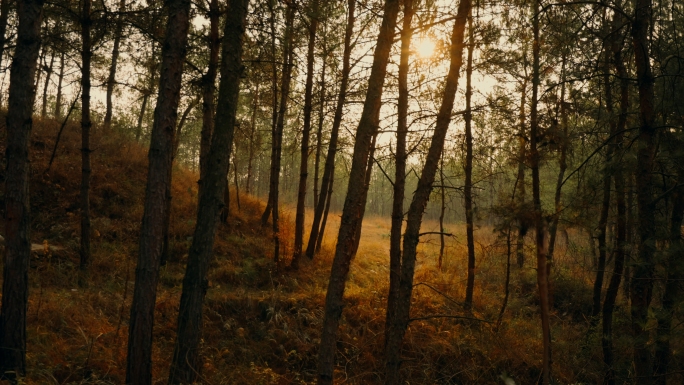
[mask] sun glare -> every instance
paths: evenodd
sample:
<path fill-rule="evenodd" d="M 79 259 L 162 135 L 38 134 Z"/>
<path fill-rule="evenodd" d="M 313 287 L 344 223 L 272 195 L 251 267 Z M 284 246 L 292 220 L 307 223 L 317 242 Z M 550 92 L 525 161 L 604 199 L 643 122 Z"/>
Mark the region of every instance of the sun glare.
<path fill-rule="evenodd" d="M 428 38 L 421 38 L 415 45 L 416 52 L 419 58 L 424 59 L 430 58 L 434 54 L 435 48 L 435 43 L 432 39 Z"/>

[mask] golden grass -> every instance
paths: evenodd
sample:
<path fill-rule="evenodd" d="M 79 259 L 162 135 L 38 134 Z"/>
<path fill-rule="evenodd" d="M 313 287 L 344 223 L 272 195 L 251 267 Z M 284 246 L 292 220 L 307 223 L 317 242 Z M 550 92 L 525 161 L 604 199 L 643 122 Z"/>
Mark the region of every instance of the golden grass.
<path fill-rule="evenodd" d="M 93 227 L 100 234 L 93 239 L 93 262 L 89 288 L 77 288 L 78 213 L 77 208 L 80 174 L 78 127 L 68 126 L 51 172 L 43 174 L 57 128 L 52 121 L 37 123 L 32 141 L 33 178 L 31 183 L 33 214 L 33 241 L 66 247 L 64 252 L 50 256 L 32 256 L 28 322 L 28 384 L 120 384 L 124 382 L 128 323 L 147 166 L 145 149 L 116 134 L 94 134 L 92 197 Z M 330 213 L 322 253 L 312 261 L 304 258 L 299 271 L 276 270 L 272 262 L 272 233 L 258 222 L 264 203 L 253 197 L 241 196 L 241 210 L 232 198 L 229 226 L 222 225 L 218 232 L 204 312 L 203 384 L 301 384 L 314 382 L 324 303 L 340 213 Z M 428 318 L 412 322 L 405 338 L 403 371 L 411 383 L 452 383 L 473 384 L 496 383 L 504 371 L 520 383 L 534 383 L 539 376 L 541 343 L 535 291 L 535 277 L 530 249 L 526 268 L 512 271 L 511 296 L 502 326 L 497 332 L 492 324 L 452 318 Z M 348 280 L 338 345 L 337 382 L 355 384 L 382 383 L 382 358 L 388 271 L 389 218 L 368 217 L 364 221 L 361 243 Z M 451 223 L 445 227 L 456 236 L 448 238 L 443 270 L 437 270 L 438 235 L 425 236 L 419 248 L 411 315 L 415 318 L 437 315 L 466 316 L 495 321 L 502 303 L 506 244 L 488 226 L 476 230 L 477 271 L 473 313 L 466 313 L 461 306 L 465 290 L 466 267 L 465 226 Z M 165 384 L 171 357 L 186 253 L 194 226 L 197 175 L 176 166 L 174 174 L 170 262 L 161 270 L 155 314 L 153 383 Z M 600 354 L 596 335 L 587 336 L 582 310 L 572 303 L 556 309 L 553 317 L 554 375 L 561 383 L 595 382 L 600 375 Z M 557 288 L 585 294 L 591 279 L 584 262 L 587 251 L 582 234 L 570 232 L 570 247 L 558 248 Z M 283 209 L 281 231 L 283 267 L 291 258 L 293 228 L 291 207 Z M 625 309 L 617 308 L 616 330 L 624 330 Z M 422 231 L 437 231 L 438 223 L 426 220 Z M 618 347 L 625 351 L 625 342 L 617 341 Z"/>

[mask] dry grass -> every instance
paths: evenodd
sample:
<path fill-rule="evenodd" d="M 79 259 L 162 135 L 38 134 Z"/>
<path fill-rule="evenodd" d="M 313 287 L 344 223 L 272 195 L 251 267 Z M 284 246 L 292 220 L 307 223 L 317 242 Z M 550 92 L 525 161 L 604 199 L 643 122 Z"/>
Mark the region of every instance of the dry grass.
<path fill-rule="evenodd" d="M 78 213 L 77 208 L 80 175 L 79 130 L 74 126 L 67 127 L 53 169 L 44 174 L 57 126 L 49 121 L 36 124 L 31 147 L 33 166 L 32 182 L 33 242 L 61 246 L 66 249 L 48 256 L 37 253 L 32 257 L 28 323 L 28 384 L 119 384 L 124 383 L 128 319 L 132 292 L 147 165 L 145 149 L 117 135 L 94 135 L 92 198 L 93 226 L 93 266 L 88 289 L 77 288 Z M 233 198 L 229 226 L 222 225 L 218 233 L 205 306 L 203 384 L 282 384 L 314 382 L 326 287 L 340 214 L 331 212 L 322 253 L 312 261 L 304 260 L 299 271 L 274 270 L 270 229 L 262 229 L 258 219 L 264 204 L 252 197 L 242 196 L 239 211 Z M 539 376 L 541 343 L 535 292 L 536 279 L 531 263 L 521 270 L 513 270 L 509 305 L 499 331 L 490 323 L 451 318 L 429 318 L 412 322 L 405 338 L 403 371 L 411 383 L 468 384 L 496 383 L 504 372 L 523 384 L 534 383 Z M 381 383 L 385 306 L 388 278 L 389 218 L 366 218 L 359 252 L 353 262 L 345 296 L 346 306 L 340 328 L 337 383 Z M 448 238 L 443 271 L 437 269 L 438 236 L 425 236 L 419 249 L 412 312 L 414 318 L 436 315 L 469 316 L 489 321 L 496 320 L 503 297 L 506 243 L 486 226 L 476 231 L 478 265 L 473 313 L 465 313 L 462 307 L 466 274 L 465 228 L 460 224 L 447 224 L 447 230 L 456 236 Z M 569 300 L 567 296 L 586 296 L 590 281 L 584 261 L 588 249 L 580 234 L 570 232 L 570 245 L 558 248 L 556 299 L 562 299 L 553 316 L 555 376 L 561 383 L 596 382 L 600 372 L 597 336 L 587 333 L 582 300 Z M 197 175 L 176 167 L 174 174 L 170 262 L 161 271 L 155 315 L 153 374 L 155 384 L 165 383 L 173 348 L 177 314 L 186 255 L 194 225 Z M 284 265 L 291 255 L 292 211 L 285 207 L 281 215 Z M 618 308 L 616 330 L 624 330 L 625 309 Z M 426 221 L 423 231 L 436 231 L 438 223 Z M 625 341 L 617 340 L 618 348 L 625 350 Z"/>

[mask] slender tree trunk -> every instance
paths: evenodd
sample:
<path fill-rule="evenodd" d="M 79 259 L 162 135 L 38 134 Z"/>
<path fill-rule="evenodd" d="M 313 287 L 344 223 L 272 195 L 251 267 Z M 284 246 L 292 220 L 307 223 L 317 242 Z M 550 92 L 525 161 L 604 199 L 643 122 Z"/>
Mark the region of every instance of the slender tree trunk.
<path fill-rule="evenodd" d="M 322 56 L 322 63 L 319 102 L 318 123 L 316 139 L 316 147 L 314 163 L 314 184 L 313 188 L 314 200 L 314 209 L 318 206 L 318 202 L 320 198 L 319 189 L 319 180 L 320 160 L 322 144 L 323 127 L 325 116 L 325 102 L 326 94 L 325 90 L 326 86 L 326 72 L 327 50 L 325 38 L 323 43 L 324 47 L 324 52 Z M 328 35 L 325 33 L 324 37 Z"/>
<path fill-rule="evenodd" d="M 259 93 L 259 81 L 256 84 L 256 89 L 254 94 L 253 107 L 251 119 L 249 138 L 248 161 L 246 184 L 245 191 L 247 195 L 252 193 L 251 185 L 251 181 L 253 176 L 253 165 L 255 149 L 255 136 L 257 132 L 256 125 L 256 117 L 258 109 Z"/>
<path fill-rule="evenodd" d="M 205 186 L 201 191 L 198 214 L 184 280 L 178 319 L 178 328 L 169 380 L 169 384 L 190 384 L 199 381 L 202 367 L 199 352 L 199 346 L 202 333 L 202 304 L 208 288 L 207 277 L 219 217 L 223 203 L 222 197 L 226 186 L 226 179 L 231 153 L 225 150 L 232 147 L 239 94 L 240 77 L 242 70 L 242 42 L 245 29 L 248 0 L 230 0 L 224 32 L 224 41 L 222 49 L 221 78 L 218 103 L 222 108 L 217 111 L 216 125 L 207 159 L 209 165 L 205 171 Z"/>
<path fill-rule="evenodd" d="M 48 89 L 51 76 L 52 75 L 55 58 L 55 54 L 53 50 L 51 57 L 50 63 L 48 67 L 45 81 L 44 85 L 43 90 L 41 109 L 41 119 L 45 119 L 47 115 L 47 103 Z"/>
<path fill-rule="evenodd" d="M 319 0 L 310 0 L 311 14 L 309 18 L 309 37 L 307 55 L 307 71 L 305 87 L 304 110 L 303 125 L 300 158 L 300 170 L 296 211 L 295 220 L 295 228 L 293 254 L 291 265 L 292 269 L 298 269 L 300 257 L 302 253 L 304 232 L 305 210 L 308 170 L 309 146 L 311 126 L 311 119 L 313 92 L 314 56 L 315 41 L 318 24 L 318 16 Z"/>
<path fill-rule="evenodd" d="M 681 231 L 682 223 L 684 216 L 684 199 L 681 188 L 677 188 L 672 195 L 673 204 L 670 223 L 668 266 L 667 278 L 662 299 L 662 308 L 657 312 L 658 326 L 655 342 L 655 356 L 653 374 L 656 385 L 666 385 L 672 354 L 671 344 L 672 324 L 676 307 L 681 295 L 681 282 L 683 275 L 684 265 L 681 260 L 681 253 L 683 249 Z M 684 168 L 679 164 L 677 182 L 684 180 Z M 675 151 L 682 147 L 680 142 Z"/>
<path fill-rule="evenodd" d="M 273 203 L 275 176 L 276 170 L 274 167 L 276 162 L 277 152 L 277 135 L 278 105 L 278 76 L 276 61 L 276 31 L 275 22 L 276 16 L 274 6 L 274 0 L 269 0 L 268 4 L 270 13 L 269 24 L 270 24 L 271 40 L 272 72 L 272 99 L 271 146 L 271 157 L 269 177 L 269 190 L 267 204 L 261 218 L 261 222 L 263 227 L 267 226 L 268 219 L 271 215 Z"/>
<path fill-rule="evenodd" d="M 212 138 L 214 126 L 215 106 L 214 101 L 217 72 L 219 56 L 220 41 L 218 32 L 219 26 L 219 9 L 218 0 L 210 0 L 209 7 L 210 31 L 209 38 L 209 63 L 207 73 L 203 75 L 202 80 L 203 110 L 203 115 L 200 146 L 200 177 L 199 190 L 201 191 L 203 187 L 203 180 L 207 165 L 207 158 Z"/>
<path fill-rule="evenodd" d="M 172 166 L 175 127 L 180 94 L 182 71 L 186 53 L 190 6 L 190 0 L 170 0 L 166 3 L 168 16 L 162 54 L 160 82 L 150 144 L 148 174 L 144 210 L 140 234 L 140 243 L 134 293 L 130 319 L 126 379 L 126 384 L 151 384 L 152 334 L 154 309 L 156 298 L 156 290 L 159 274 L 160 258 L 163 241 L 163 225 L 167 203 L 168 187 L 171 183 L 169 170 Z"/>
<path fill-rule="evenodd" d="M 279 189 L 284 123 L 285 117 L 287 113 L 288 100 L 291 80 L 294 51 L 294 44 L 293 40 L 294 30 L 293 26 L 295 13 L 295 9 L 294 4 L 289 3 L 286 12 L 286 27 L 283 51 L 283 64 L 281 88 L 281 99 L 279 104 L 278 119 L 276 127 L 276 135 L 274 138 L 276 145 L 276 153 L 275 162 L 272 166 L 272 184 L 273 188 L 272 205 L 272 225 L 274 240 L 274 261 L 277 269 L 280 257 L 279 211 Z"/>
<path fill-rule="evenodd" d="M 386 368 L 386 384 L 402 384 L 399 371 L 401 363 L 400 357 L 403 338 L 410 321 L 410 308 L 414 277 L 417 247 L 419 242 L 419 234 L 424 212 L 431 193 L 433 184 L 443 149 L 447 131 L 450 124 L 455 97 L 458 86 L 459 74 L 463 62 L 464 36 L 466 23 L 471 11 L 471 0 L 460 0 L 451 38 L 450 57 L 450 65 L 443 94 L 442 103 L 437 118 L 435 129 L 422 171 L 408 211 L 406 229 L 404 233 L 400 280 L 398 291 L 396 309 L 392 319 L 388 321 L 389 328 L 386 339 L 385 353 L 388 358 Z"/>
<path fill-rule="evenodd" d="M 125 12 L 126 0 L 121 0 L 119 4 L 119 13 L 116 24 L 113 47 L 111 57 L 111 62 L 108 79 L 107 78 L 106 99 L 106 111 L 103 124 L 105 132 L 111 128 L 112 113 L 112 97 L 115 85 L 116 85 L 116 76 L 119 54 L 120 43 L 123 31 L 123 12 Z"/>
<path fill-rule="evenodd" d="M 647 326 L 649 308 L 652 296 L 653 286 L 655 243 L 655 210 L 653 202 L 653 187 L 652 172 L 654 165 L 656 138 L 654 104 L 654 79 L 651 69 L 649 53 L 649 31 L 652 14 L 652 3 L 648 0 L 637 0 L 635 6 L 635 16 L 632 21 L 632 34 L 639 93 L 639 112 L 640 122 L 637 140 L 637 159 L 636 182 L 638 213 L 638 259 L 633 266 L 631 288 L 631 305 L 632 327 L 634 342 L 634 362 L 635 374 L 643 385 L 652 384 L 651 357 L 649 338 L 650 331 Z"/>
<path fill-rule="evenodd" d="M 472 118 L 471 104 L 472 88 L 471 81 L 473 68 L 472 67 L 474 44 L 474 37 L 472 21 L 472 15 L 468 15 L 468 22 L 469 38 L 466 69 L 465 117 L 465 141 L 466 147 L 465 170 L 464 197 L 466 221 L 466 233 L 468 256 L 468 267 L 466 291 L 464 305 L 466 311 L 472 308 L 474 285 L 475 271 L 475 256 L 474 233 L 472 191 L 473 141 L 471 124 Z"/>
<path fill-rule="evenodd" d="M 62 114 L 62 86 L 64 75 L 64 69 L 65 71 L 64 62 L 64 57 L 65 55 L 63 51 L 60 55 L 60 69 L 58 77 L 57 91 L 55 108 L 54 113 L 55 119 L 61 120 Z"/>
<path fill-rule="evenodd" d="M 91 24 L 91 0 L 83 0 L 83 4 L 81 20 L 81 34 L 82 44 L 81 59 L 82 57 L 81 70 L 82 75 L 81 82 L 81 112 L 82 148 L 81 147 L 82 163 L 82 175 L 80 196 L 81 202 L 81 224 L 80 247 L 80 265 L 79 286 L 84 287 L 87 281 L 89 267 L 91 263 L 91 252 L 90 237 L 91 229 L 89 197 L 90 199 L 90 180 L 91 176 L 90 141 L 91 121 L 90 117 L 91 65 L 91 38 L 90 34 Z"/>
<path fill-rule="evenodd" d="M 525 127 L 526 119 L 526 113 L 527 77 L 522 84 L 521 99 L 519 117 L 518 150 L 518 168 L 517 179 L 519 183 L 518 210 L 522 211 L 525 204 L 525 194 L 526 190 L 525 183 L 525 161 L 527 157 L 526 144 L 526 131 Z M 527 232 L 527 224 L 520 222 L 518 228 L 516 247 L 516 262 L 519 269 L 523 269 L 525 260 L 524 251 L 524 238 Z"/>
<path fill-rule="evenodd" d="M 369 154 L 365 177 L 364 178 L 364 186 L 363 199 L 367 201 L 368 192 L 369 190 L 372 178 L 372 172 L 374 161 L 375 161 L 374 156 L 376 149 L 376 144 L 377 136 L 373 136 L 371 143 L 371 149 Z M 360 240 L 362 232 L 362 221 L 357 228 L 357 233 L 355 239 L 355 243 L 353 248 L 352 259 L 356 256 L 360 244 Z M 367 204 L 361 208 L 360 217 L 362 218 L 364 217 Z"/>
<path fill-rule="evenodd" d="M 149 98 L 149 92 L 146 92 L 143 97 L 141 107 L 138 118 L 136 132 L 136 142 L 139 142 L 142 136 L 142 126 Z"/>
<path fill-rule="evenodd" d="M 33 87 L 37 90 L 40 84 L 44 66 L 46 54 L 47 54 L 47 47 L 43 46 L 40 51 L 40 55 L 38 61 L 38 66 L 36 71 L 35 80 Z M 33 93 L 33 102 L 35 106 L 36 100 L 36 90 Z"/>
<path fill-rule="evenodd" d="M 347 275 L 353 254 L 357 229 L 363 219 L 360 215 L 362 209 L 365 205 L 363 180 L 366 172 L 372 139 L 378 131 L 382 92 L 394 34 L 399 6 L 399 0 L 386 0 L 379 34 L 374 52 L 372 68 L 368 82 L 366 97 L 357 130 L 347 192 L 341 219 L 337 244 L 327 291 L 318 361 L 318 384 L 332 384 L 333 380 L 334 360 L 336 349 L 337 331 L 342 313 L 342 303 Z"/>
<path fill-rule="evenodd" d="M 593 295 L 592 322 L 591 320 L 592 327 L 597 324 L 601 306 L 601 296 L 605 271 L 607 248 L 607 225 L 610 206 L 611 182 L 611 165 L 613 153 L 613 146 L 608 146 L 606 150 L 606 155 L 603 173 L 603 195 L 600 215 L 598 229 L 598 237 L 599 254 L 596 278 L 594 282 Z M 606 90 L 606 107 L 610 112 L 612 109 L 612 97 L 610 91 Z M 610 88 L 610 83 L 606 83 L 603 87 Z M 608 51 L 606 51 L 606 62 L 608 59 Z"/>
<path fill-rule="evenodd" d="M 403 0 L 403 22 L 401 34 L 401 46 L 398 79 L 398 87 L 399 91 L 397 113 L 397 127 L 395 157 L 395 176 L 394 180 L 390 236 L 390 255 L 389 288 L 387 304 L 385 325 L 386 371 L 386 384 L 400 383 L 398 368 L 401 364 L 400 351 L 388 351 L 387 346 L 392 328 L 390 323 L 396 317 L 402 266 L 401 261 L 401 235 L 404 216 L 404 208 L 406 181 L 406 168 L 407 158 L 406 141 L 408 133 L 408 125 L 407 121 L 409 93 L 408 88 L 408 77 L 411 42 L 413 34 L 412 21 L 415 11 L 413 7 L 413 0 Z"/>
<path fill-rule="evenodd" d="M 321 184 L 321 192 L 327 192 L 325 199 L 319 199 L 318 204 L 315 209 L 311 230 L 306 251 L 306 254 L 309 259 L 313 259 L 314 254 L 320 250 L 321 245 L 331 199 L 333 188 L 335 165 L 335 158 L 337 151 L 337 143 L 343 115 L 343 109 L 346 98 L 350 68 L 351 40 L 352 38 L 355 20 L 355 6 L 356 4 L 354 0 L 348 0 L 348 14 L 344 42 L 343 63 L 341 75 L 340 86 L 331 132 Z"/>
<path fill-rule="evenodd" d="M 615 385 L 615 379 L 613 340 L 613 313 L 624 268 L 627 240 L 627 227 L 625 193 L 625 182 L 622 168 L 617 164 L 614 171 L 615 196 L 617 216 L 616 243 L 614 266 L 603 304 L 602 337 L 602 346 L 604 362 L 606 370 L 603 383 L 607 385 Z M 623 143 L 623 136 L 622 131 L 626 128 L 629 103 L 629 90 L 630 82 L 622 56 L 622 38 L 617 31 L 623 22 L 621 15 L 616 12 L 612 21 L 613 33 L 609 40 L 612 57 L 620 83 L 620 111 L 617 121 L 613 118 L 611 122 L 611 134 L 615 136 L 614 141 L 615 152 L 621 151 Z M 612 100 L 611 89 L 608 85 L 606 91 L 606 100 Z M 609 85 L 608 79 L 609 75 L 607 70 L 603 80 Z M 612 116 L 612 104 L 608 104 L 610 110 Z"/>
<path fill-rule="evenodd" d="M 440 248 L 438 262 L 438 268 L 441 272 L 443 269 L 443 260 L 445 248 L 445 237 L 444 220 L 446 208 L 446 199 L 444 173 L 444 155 L 443 153 L 440 162 L 440 204 L 441 202 L 440 209 L 439 225 L 440 227 Z"/>
<path fill-rule="evenodd" d="M 43 0 L 26 0 L 18 3 L 18 21 L 17 42 L 11 67 L 8 109 L 6 120 L 6 156 L 7 162 L 5 186 L 5 242 L 2 291 L 2 305 L 0 313 L 0 379 L 9 379 L 13 381 L 26 375 L 26 318 L 28 302 L 28 272 L 30 253 L 29 143 L 32 126 L 33 103 L 35 90 L 33 83 L 41 41 L 40 30 L 43 6 Z"/>
<path fill-rule="evenodd" d="M 530 115 L 530 123 L 531 127 L 530 134 L 531 141 L 530 146 L 530 151 L 533 191 L 534 217 L 537 265 L 537 275 L 542 329 L 543 351 L 543 360 L 542 383 L 546 385 L 550 384 L 552 360 L 549 309 L 549 301 L 546 248 L 544 246 L 545 229 L 543 223 L 540 190 L 540 154 L 537 146 L 539 137 L 538 106 L 538 91 L 540 83 L 540 47 L 541 41 L 539 35 L 539 0 L 535 0 L 533 8 L 533 54 L 532 95 Z"/>

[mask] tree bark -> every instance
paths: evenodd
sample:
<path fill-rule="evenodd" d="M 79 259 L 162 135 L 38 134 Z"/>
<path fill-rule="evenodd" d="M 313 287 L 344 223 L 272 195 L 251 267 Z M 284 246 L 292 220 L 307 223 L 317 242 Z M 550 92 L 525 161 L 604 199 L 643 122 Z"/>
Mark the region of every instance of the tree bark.
<path fill-rule="evenodd" d="M 374 52 L 372 68 L 368 82 L 366 97 L 357 130 L 347 192 L 341 219 L 337 244 L 327 291 L 323 326 L 318 361 L 318 384 L 333 384 L 334 360 L 336 349 L 337 330 L 342 312 L 342 301 L 345 285 L 354 248 L 357 229 L 362 219 L 360 213 L 365 204 L 363 180 L 366 172 L 372 139 L 378 131 L 382 92 L 394 34 L 399 5 L 399 0 L 386 0 L 381 27 Z"/>
<path fill-rule="evenodd" d="M 271 159 L 269 173 L 269 190 L 267 204 L 261 218 L 262 227 L 266 226 L 272 211 L 272 204 L 274 193 L 275 171 L 275 167 L 277 152 L 277 140 L 278 102 L 278 75 L 276 61 L 276 30 L 275 23 L 276 15 L 274 7 L 274 0 L 269 0 L 268 5 L 270 13 L 269 24 L 270 24 L 271 40 L 272 74 L 272 106 L 271 139 Z"/>
<path fill-rule="evenodd" d="M 351 42 L 355 21 L 355 6 L 356 4 L 354 0 L 348 0 L 348 11 L 347 22 L 344 41 L 343 62 L 341 74 L 340 87 L 331 132 L 321 184 L 321 193 L 327 192 L 325 199 L 319 199 L 315 211 L 306 251 L 306 255 L 309 259 L 313 259 L 315 253 L 320 250 L 321 245 L 331 199 L 333 188 L 335 165 L 335 158 L 337 151 L 337 143 L 343 115 L 343 109 L 346 98 L 350 68 Z"/>
<path fill-rule="evenodd" d="M 209 61 L 207 73 L 202 76 L 203 115 L 200 145 L 200 175 L 199 190 L 201 191 L 203 187 L 203 180 L 207 165 L 207 158 L 212 138 L 214 126 L 215 106 L 214 100 L 219 54 L 220 42 L 218 28 L 219 30 L 219 9 L 218 0 L 210 0 L 209 9 L 210 30 L 209 39 Z"/>
<path fill-rule="evenodd" d="M 109 130 L 111 126 L 113 104 L 112 99 L 114 88 L 116 84 L 116 76 L 120 45 L 123 31 L 123 12 L 125 12 L 126 0 L 121 0 L 119 4 L 119 14 L 117 17 L 113 46 L 111 57 L 111 63 L 109 71 L 109 75 L 107 80 L 106 97 L 106 111 L 103 124 L 105 131 Z"/>
<path fill-rule="evenodd" d="M 395 157 L 395 176 L 394 180 L 390 236 L 390 251 L 389 288 L 387 303 L 385 325 L 386 369 L 386 383 L 391 384 L 400 382 L 397 369 L 401 362 L 400 352 L 391 352 L 386 349 L 390 336 L 391 327 L 390 322 L 394 319 L 397 312 L 397 308 L 401 275 L 401 237 L 404 215 L 404 208 L 406 181 L 406 167 L 407 159 L 406 140 L 408 133 L 408 125 L 407 121 L 409 92 L 408 87 L 408 77 L 411 42 L 413 34 L 412 21 L 415 11 L 413 7 L 413 0 L 403 0 L 403 22 L 401 34 L 401 43 L 400 60 L 398 72 L 398 88 L 397 127 Z"/>
<path fill-rule="evenodd" d="M 316 138 L 316 147 L 314 163 L 314 181 L 313 186 L 314 210 L 318 205 L 318 201 L 320 198 L 319 190 L 320 160 L 322 143 L 323 127 L 325 116 L 325 107 L 326 91 L 325 93 L 327 50 L 325 35 L 324 36 L 322 62 L 320 89 L 319 99 L 318 124 Z"/>
<path fill-rule="evenodd" d="M 41 42 L 40 30 L 43 6 L 43 0 L 26 0 L 18 3 L 18 21 L 17 42 L 11 67 L 9 96 L 6 122 L 7 132 L 6 158 L 7 162 L 5 186 L 5 242 L 2 293 L 2 306 L 0 312 L 0 379 L 8 379 L 13 381 L 26 375 L 26 318 L 28 302 L 28 272 L 30 253 L 29 143 L 32 126 L 32 116 L 35 91 L 33 80 L 35 75 L 39 50 Z"/>
<path fill-rule="evenodd" d="M 300 170 L 295 221 L 295 229 L 293 251 L 293 255 L 291 265 L 292 269 L 298 269 L 300 259 L 302 252 L 305 215 L 305 204 L 307 185 L 310 132 L 311 130 L 311 119 L 313 92 L 314 58 L 315 41 L 318 24 L 319 0 L 310 0 L 311 14 L 309 18 L 309 37 L 307 53 L 307 71 L 305 87 L 303 126 L 302 134 L 300 158 Z"/>
<path fill-rule="evenodd" d="M 253 107 L 250 127 L 249 140 L 248 159 L 247 174 L 245 191 L 248 195 L 252 193 L 251 186 L 251 182 L 253 175 L 253 164 L 255 152 L 255 136 L 257 132 L 256 125 L 256 117 L 258 109 L 259 91 L 259 81 L 256 84 L 256 89 L 253 98 Z"/>
<path fill-rule="evenodd" d="M 540 47 L 541 41 L 539 35 L 539 16 L 540 0 L 535 0 L 533 7 L 533 33 L 534 37 L 533 46 L 532 96 L 530 114 L 530 158 L 531 162 L 534 214 L 537 267 L 537 277 L 540 307 L 540 313 L 542 328 L 543 354 L 542 383 L 546 385 L 550 384 L 552 360 L 549 309 L 549 301 L 546 248 L 544 246 L 545 229 L 543 223 L 540 190 L 540 154 L 537 146 L 540 134 L 538 116 L 538 91 L 540 83 Z"/>
<path fill-rule="evenodd" d="M 89 267 L 91 263 L 91 255 L 90 234 L 91 230 L 89 198 L 90 194 L 91 162 L 90 155 L 90 131 L 92 126 L 90 117 L 91 65 L 91 60 L 92 52 L 90 31 L 91 27 L 91 0 L 83 0 L 83 5 L 81 19 L 81 31 L 82 47 L 81 56 L 82 60 L 81 67 L 81 112 L 82 148 L 81 147 L 82 163 L 82 175 L 80 196 L 81 210 L 80 263 L 79 286 L 84 287 L 87 281 Z"/>
<path fill-rule="evenodd" d="M 292 70 L 294 51 L 294 30 L 293 26 L 296 7 L 292 3 L 288 3 L 286 14 L 286 27 L 283 51 L 283 63 L 280 100 L 275 136 L 275 161 L 272 165 L 272 180 L 271 184 L 273 189 L 271 201 L 272 215 L 272 225 L 274 241 L 274 261 L 277 269 L 279 263 L 280 255 L 279 213 L 279 190 L 284 122 L 287 111 L 290 86 L 292 75 Z"/>
<path fill-rule="evenodd" d="M 49 83 L 53 70 L 54 63 L 55 59 L 55 53 L 53 49 L 51 56 L 50 64 L 49 64 L 43 89 L 42 101 L 41 106 L 41 119 L 45 119 L 47 115 L 47 100 Z"/>
<path fill-rule="evenodd" d="M 602 346 L 604 362 L 606 370 L 603 381 L 605 385 L 615 385 L 615 379 L 613 340 L 613 313 L 623 273 L 626 255 L 627 235 L 627 228 L 625 194 L 625 182 L 622 168 L 618 164 L 614 172 L 615 195 L 617 216 L 616 243 L 614 266 L 608 287 L 606 291 L 603 307 L 602 334 Z M 614 142 L 615 152 L 620 151 L 623 145 L 623 136 L 622 131 L 626 128 L 629 104 L 629 90 L 630 82 L 622 56 L 622 40 L 618 30 L 623 21 L 620 13 L 616 12 L 612 21 L 613 31 L 609 41 L 612 58 L 620 83 L 620 109 L 618 118 L 611 121 L 611 134 L 615 135 Z M 607 87 L 605 92 L 610 93 L 612 88 Z M 612 96 L 607 95 L 605 100 L 611 100 Z M 612 103 L 610 107 L 612 116 Z M 608 72 L 603 76 L 608 77 Z"/>
<path fill-rule="evenodd" d="M 649 330 L 647 329 L 648 311 L 652 297 L 653 285 L 655 242 L 655 210 L 653 202 L 653 187 L 652 172 L 654 165 L 656 138 L 654 104 L 654 79 L 651 69 L 649 54 L 649 31 L 652 14 L 652 3 L 648 0 L 637 0 L 635 6 L 635 15 L 632 21 L 632 36 L 639 94 L 639 115 L 640 121 L 637 139 L 637 158 L 636 181 L 638 216 L 638 258 L 632 269 L 633 278 L 631 282 L 631 308 L 633 341 L 634 347 L 633 353 L 635 373 L 641 383 L 647 385 L 653 382 L 651 367 L 651 351 L 649 345 Z"/>
<path fill-rule="evenodd" d="M 154 308 L 156 299 L 156 289 L 159 275 L 160 257 L 163 241 L 163 225 L 167 204 L 168 187 L 171 183 L 169 170 L 172 166 L 175 128 L 180 94 L 183 64 L 186 56 L 190 6 L 190 0 L 170 0 L 166 3 L 168 15 L 164 44 L 162 46 L 161 76 L 150 142 L 148 175 L 143 216 L 140 234 L 140 244 L 129 330 L 126 384 L 152 384 L 151 368 L 152 336 Z"/>
<path fill-rule="evenodd" d="M 397 296 L 397 302 L 394 317 L 387 322 L 389 328 L 386 339 L 385 352 L 387 359 L 385 384 L 402 384 L 399 371 L 401 363 L 401 350 L 403 338 L 410 321 L 410 309 L 417 249 L 422 218 L 433 187 L 434 180 L 444 146 L 447 131 L 450 124 L 455 97 L 458 86 L 459 74 L 463 62 L 464 38 L 465 26 L 471 10 L 471 0 L 460 0 L 451 38 L 450 57 L 450 65 L 443 94 L 442 102 L 437 118 L 435 129 L 422 171 L 408 211 L 406 229 L 404 233 L 400 280 Z"/>
<path fill-rule="evenodd" d="M 223 204 L 223 199 L 233 138 L 239 94 L 240 76 L 242 72 L 242 42 L 245 29 L 248 0 L 230 0 L 225 27 L 222 51 L 221 74 L 218 103 L 222 108 L 217 111 L 215 129 L 207 158 L 208 164 L 204 177 L 205 185 L 201 192 L 196 224 L 184 279 L 179 312 L 177 337 L 168 384 L 190 384 L 199 381 L 202 367 L 199 352 L 199 345 L 202 332 L 202 304 L 208 288 L 207 275 L 214 242 L 216 229 Z"/>
<path fill-rule="evenodd" d="M 55 119 L 60 120 L 62 116 L 62 86 L 64 75 L 64 69 L 65 71 L 64 62 L 64 57 L 65 55 L 63 51 L 60 55 L 60 71 L 58 77 L 57 91 L 55 108 L 54 113 Z"/>
<path fill-rule="evenodd" d="M 475 268 L 475 256 L 472 191 L 473 146 L 473 141 L 471 124 L 472 120 L 471 102 L 472 90 L 471 80 L 472 76 L 472 67 L 474 44 L 474 37 L 472 21 L 472 15 L 468 15 L 468 22 L 469 38 L 466 68 L 465 117 L 465 140 L 466 148 L 465 169 L 464 198 L 466 221 L 466 233 L 468 256 L 468 264 L 467 281 L 464 305 L 466 310 L 470 310 L 472 306 L 474 286 Z"/>
<path fill-rule="evenodd" d="M 525 202 L 525 161 L 527 157 L 526 144 L 526 131 L 525 127 L 526 119 L 526 111 L 525 111 L 527 91 L 527 77 L 522 84 L 521 99 L 519 117 L 518 150 L 518 167 L 517 180 L 519 184 L 518 209 L 520 211 L 524 210 Z M 519 269 L 523 269 L 525 260 L 524 251 L 524 238 L 527 232 L 527 224 L 520 222 L 518 228 L 516 247 L 516 263 Z"/>

